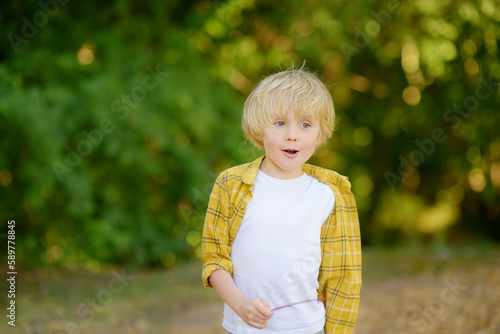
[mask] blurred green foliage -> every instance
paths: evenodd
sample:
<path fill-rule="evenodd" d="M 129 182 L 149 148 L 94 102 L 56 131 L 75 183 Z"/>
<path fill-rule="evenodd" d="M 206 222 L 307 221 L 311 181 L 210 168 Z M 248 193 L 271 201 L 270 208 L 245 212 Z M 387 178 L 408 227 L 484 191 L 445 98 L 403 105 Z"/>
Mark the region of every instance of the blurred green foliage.
<path fill-rule="evenodd" d="M 339 120 L 334 136 L 310 161 L 349 176 L 358 202 L 364 245 L 435 241 L 438 245 L 478 235 L 500 240 L 500 167 L 499 60 L 500 10 L 493 0 L 463 1 L 326 1 L 320 0 L 280 2 L 244 0 L 223 1 L 112 1 L 107 4 L 45 0 L 38 2 L 2 5 L 3 38 L 0 47 L 0 173 L 2 229 L 6 232 L 7 219 L 16 219 L 19 260 L 25 265 L 56 264 L 94 268 L 107 263 L 172 266 L 177 260 L 198 255 L 204 213 L 215 177 L 222 169 L 251 160 L 262 154 L 244 140 L 239 126 L 243 102 L 255 84 L 265 76 L 306 60 L 310 69 L 318 73 L 331 89 Z"/>

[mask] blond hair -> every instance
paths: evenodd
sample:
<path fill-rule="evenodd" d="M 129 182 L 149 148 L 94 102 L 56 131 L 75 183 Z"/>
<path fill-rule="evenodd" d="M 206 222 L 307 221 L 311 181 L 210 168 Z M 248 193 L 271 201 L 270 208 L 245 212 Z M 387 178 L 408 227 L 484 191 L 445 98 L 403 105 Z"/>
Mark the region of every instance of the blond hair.
<path fill-rule="evenodd" d="M 334 127 L 335 113 L 332 98 L 325 85 L 320 81 L 316 75 L 304 69 L 304 65 L 297 69 L 292 68 L 272 75 L 261 81 L 251 93 L 245 102 L 242 121 L 242 127 L 246 138 L 259 148 L 263 150 L 263 135 L 265 127 L 271 124 L 273 118 L 277 117 L 281 118 L 290 111 L 294 112 L 297 117 L 315 117 L 320 126 L 320 143 L 324 143 L 331 136 Z"/>

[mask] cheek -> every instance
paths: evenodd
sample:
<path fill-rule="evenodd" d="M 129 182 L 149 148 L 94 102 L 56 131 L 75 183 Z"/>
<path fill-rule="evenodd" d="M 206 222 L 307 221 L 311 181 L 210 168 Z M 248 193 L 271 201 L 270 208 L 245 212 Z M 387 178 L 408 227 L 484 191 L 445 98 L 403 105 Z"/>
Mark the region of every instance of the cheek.
<path fill-rule="evenodd" d="M 263 141 L 268 143 L 272 143 L 272 142 L 276 141 L 276 136 L 273 132 L 269 130 L 265 130 L 263 134 Z"/>
<path fill-rule="evenodd" d="M 316 145 L 320 144 L 321 142 L 320 132 L 319 131 L 316 131 L 312 132 L 307 135 L 307 139 L 308 143 Z"/>
<path fill-rule="evenodd" d="M 323 137 L 320 132 L 319 134 L 318 132 L 317 137 L 316 144 L 317 146 L 321 145 L 324 141 Z"/>
<path fill-rule="evenodd" d="M 269 135 L 265 133 L 262 136 L 263 149 L 268 150 L 270 145 L 271 145 L 272 141 Z"/>

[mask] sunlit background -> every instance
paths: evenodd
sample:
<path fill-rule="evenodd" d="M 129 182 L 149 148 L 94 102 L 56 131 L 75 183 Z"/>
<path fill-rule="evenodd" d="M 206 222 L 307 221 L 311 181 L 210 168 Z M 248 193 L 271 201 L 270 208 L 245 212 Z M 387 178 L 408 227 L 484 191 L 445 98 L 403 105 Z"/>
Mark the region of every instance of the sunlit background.
<path fill-rule="evenodd" d="M 247 0 L 215 1 L 135 1 L 87 2 L 55 1 L 3 4 L 0 13 L 3 35 L 0 47 L 0 226 L 6 234 L 8 219 L 16 219 L 18 262 L 25 268 L 55 267 L 70 270 L 85 270 L 96 273 L 105 268 L 124 266 L 130 270 L 172 268 L 189 260 L 199 261 L 203 221 L 210 191 L 219 172 L 231 166 L 253 160 L 262 154 L 243 138 L 240 123 L 243 103 L 254 86 L 265 76 L 303 62 L 327 84 L 334 99 L 338 118 L 334 135 L 309 162 L 338 171 L 350 179 L 359 210 L 364 248 L 403 246 L 438 249 L 500 242 L 500 49 L 500 8 L 494 0 L 332 1 L 315 0 L 286 2 Z"/>

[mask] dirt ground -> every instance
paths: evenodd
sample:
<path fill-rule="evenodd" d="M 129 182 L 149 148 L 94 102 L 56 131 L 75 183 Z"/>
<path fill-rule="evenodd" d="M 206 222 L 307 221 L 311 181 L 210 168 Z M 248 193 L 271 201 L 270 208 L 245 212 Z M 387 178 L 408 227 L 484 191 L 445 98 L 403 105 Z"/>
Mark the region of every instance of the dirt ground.
<path fill-rule="evenodd" d="M 200 276 L 200 263 L 181 264 L 170 270 L 127 272 L 120 268 L 111 269 L 100 273 L 55 271 L 46 269 L 20 273 L 16 298 L 17 312 L 16 327 L 8 326 L 5 318 L 0 325 L 0 333 L 24 333 L 28 334 L 63 333 L 79 334 L 126 333 L 225 334 L 220 325 L 222 318 L 222 304 L 213 291 L 202 287 Z M 443 250 L 436 252 L 409 250 L 365 250 L 363 256 L 364 267 L 361 300 L 356 330 L 357 334 L 411 334 L 415 333 L 500 334 L 500 252 L 498 248 L 483 250 L 471 247 L 458 250 Z M 1 298 L 1 306 L 5 311 L 6 300 Z"/>

